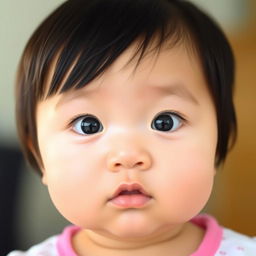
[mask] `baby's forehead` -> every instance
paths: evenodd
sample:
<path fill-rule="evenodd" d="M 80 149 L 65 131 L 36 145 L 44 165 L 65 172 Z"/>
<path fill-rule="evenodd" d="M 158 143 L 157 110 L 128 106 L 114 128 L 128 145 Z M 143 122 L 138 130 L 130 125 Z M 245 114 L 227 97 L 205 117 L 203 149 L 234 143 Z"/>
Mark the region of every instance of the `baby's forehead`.
<path fill-rule="evenodd" d="M 207 86 L 204 81 L 199 62 L 196 56 L 192 58 L 184 46 L 176 46 L 172 48 L 166 47 L 157 52 L 149 50 L 140 61 L 139 64 L 135 58 L 130 62 L 136 51 L 136 47 L 129 48 L 122 54 L 116 60 L 105 72 L 80 88 L 77 88 L 73 85 L 66 90 L 56 94 L 61 95 L 60 104 L 67 102 L 73 102 L 73 100 L 83 100 L 92 102 L 100 98 L 104 101 L 123 97 L 133 99 L 140 95 L 141 101 L 150 99 L 158 99 L 157 94 L 159 97 L 172 96 L 176 96 L 188 102 L 198 105 L 198 101 L 194 94 L 198 91 L 206 91 Z M 70 74 L 70 69 L 63 83 L 64 85 Z M 153 98 L 152 95 L 156 96 Z"/>
<path fill-rule="evenodd" d="M 140 41 L 136 41 L 129 47 L 112 63 L 104 70 L 101 70 L 101 72 L 93 71 L 96 75 L 89 81 L 83 83 L 80 81 L 86 81 L 86 69 L 84 73 L 80 63 L 81 61 L 79 53 L 73 62 L 61 63 L 63 51 L 59 51 L 53 59 L 47 74 L 44 91 L 44 99 L 52 95 L 72 91 L 86 87 L 86 91 L 91 92 L 91 83 L 100 85 L 110 74 L 118 76 L 125 70 L 130 72 L 129 79 L 132 79 L 136 73 L 144 73 L 147 78 L 153 77 L 154 71 L 156 71 L 160 74 L 169 73 L 168 68 L 171 65 L 172 59 L 177 59 L 177 55 L 181 54 L 185 54 L 188 60 L 194 62 L 195 65 L 199 64 L 200 60 L 194 50 L 193 46 L 187 45 L 190 43 L 185 43 L 177 45 L 173 45 L 173 41 L 169 40 L 162 45 L 158 45 L 154 39 L 141 56 Z M 67 72 L 61 74 L 60 66 L 62 66 L 67 64 Z M 61 81 L 56 85 L 56 80 Z M 161 58 L 161 63 L 159 66 L 159 61 Z M 171 55 L 171 59 L 167 57 Z M 61 79 L 57 77 L 61 75 Z M 72 81 L 76 81 L 73 84 Z"/>

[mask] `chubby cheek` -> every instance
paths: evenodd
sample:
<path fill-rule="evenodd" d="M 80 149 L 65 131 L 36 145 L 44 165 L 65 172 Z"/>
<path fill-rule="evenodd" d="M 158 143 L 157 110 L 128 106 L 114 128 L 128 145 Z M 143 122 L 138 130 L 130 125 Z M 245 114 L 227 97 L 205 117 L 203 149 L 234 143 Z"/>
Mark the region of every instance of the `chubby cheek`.
<path fill-rule="evenodd" d="M 98 217 L 97 215 L 104 201 L 106 195 L 103 195 L 103 191 L 104 187 L 100 182 L 97 163 L 98 163 L 89 152 L 86 152 L 78 147 L 74 148 L 70 145 L 64 145 L 59 142 L 50 141 L 52 142 L 47 146 L 47 150 L 46 154 L 42 156 L 45 168 L 44 179 L 49 191 L 50 196 L 55 206 L 64 217 L 71 222 L 77 225 L 86 226 L 92 223 L 95 223 Z"/>
<path fill-rule="evenodd" d="M 96 209 L 100 209 L 99 202 L 92 193 L 90 193 L 89 189 L 87 190 L 76 184 L 76 186 L 67 182 L 60 185 L 56 185 L 56 182 L 53 181 L 54 186 L 49 183 L 48 188 L 50 196 L 54 204 L 57 209 L 67 220 L 76 225 L 83 227 L 89 228 L 93 228 L 90 224 L 96 223 L 98 218 Z"/>
<path fill-rule="evenodd" d="M 158 193 L 159 202 L 164 210 L 166 220 L 171 219 L 181 223 L 189 220 L 200 212 L 207 202 L 210 196 L 212 190 L 214 179 L 215 170 L 214 167 L 214 159 L 209 151 L 208 152 L 204 152 L 195 147 L 194 150 L 182 150 L 182 154 L 176 154 L 172 157 L 166 158 L 165 166 L 169 168 L 162 168 L 163 174 L 158 179 L 158 184 L 161 184 L 161 189 L 159 195 Z"/>

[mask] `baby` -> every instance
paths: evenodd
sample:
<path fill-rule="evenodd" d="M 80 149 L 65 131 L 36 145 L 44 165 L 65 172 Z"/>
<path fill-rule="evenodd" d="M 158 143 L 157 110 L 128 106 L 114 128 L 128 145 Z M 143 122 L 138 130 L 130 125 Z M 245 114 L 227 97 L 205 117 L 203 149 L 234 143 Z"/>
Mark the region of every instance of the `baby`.
<path fill-rule="evenodd" d="M 14 251 L 9 256 L 33 255 L 62 256 L 212 256 L 256 256 L 256 240 L 220 226 L 213 217 L 200 213 L 210 196 L 216 171 L 223 163 L 236 137 L 236 119 L 232 98 L 234 75 L 234 63 L 232 51 L 222 31 L 209 17 L 190 2 L 179 0 L 69 0 L 56 9 L 38 28 L 31 37 L 22 56 L 17 76 L 16 103 L 18 131 L 24 152 L 29 161 L 42 177 L 42 181 L 48 188 L 52 201 L 60 213 L 74 225 L 66 227 L 62 234 L 54 236 L 24 252 Z"/>

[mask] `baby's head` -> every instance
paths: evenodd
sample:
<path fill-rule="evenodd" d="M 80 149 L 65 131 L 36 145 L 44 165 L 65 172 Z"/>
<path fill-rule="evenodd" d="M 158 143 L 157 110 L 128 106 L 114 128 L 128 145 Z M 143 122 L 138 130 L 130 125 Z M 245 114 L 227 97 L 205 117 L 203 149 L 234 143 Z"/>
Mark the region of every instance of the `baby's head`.
<path fill-rule="evenodd" d="M 206 15 L 189 2 L 176 0 L 71 0 L 64 3 L 42 23 L 32 36 L 23 54 L 17 76 L 17 95 L 16 99 L 18 131 L 25 154 L 33 167 L 42 173 L 43 181 L 48 187 L 54 203 L 61 213 L 72 222 L 91 229 L 112 230 L 113 234 L 123 236 L 148 233 L 167 222 L 180 223 L 187 221 L 201 210 L 210 195 L 215 169 L 224 161 L 230 145 L 236 133 L 236 119 L 232 100 L 234 73 L 234 64 L 232 52 L 226 38 L 216 24 Z M 111 215 L 113 206 L 110 202 L 116 188 L 121 182 L 138 183 L 144 187 L 150 195 L 150 202 L 143 202 L 138 208 L 152 209 L 148 216 L 140 215 L 132 216 L 138 228 L 129 228 L 128 216 Z M 152 207 L 154 199 L 158 207 Z M 152 225 L 154 219 L 157 226 Z"/>

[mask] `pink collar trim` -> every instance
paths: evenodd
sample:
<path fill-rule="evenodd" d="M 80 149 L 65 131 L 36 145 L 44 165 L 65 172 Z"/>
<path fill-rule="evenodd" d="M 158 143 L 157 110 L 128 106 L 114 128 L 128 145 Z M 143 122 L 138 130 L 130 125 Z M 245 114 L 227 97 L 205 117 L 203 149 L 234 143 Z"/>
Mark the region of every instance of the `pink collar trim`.
<path fill-rule="evenodd" d="M 202 214 L 197 216 L 191 220 L 191 222 L 205 229 L 206 231 L 205 235 L 202 242 L 196 252 L 195 252 L 189 256 L 214 256 L 220 246 L 221 240 L 222 240 L 223 230 L 218 224 L 216 220 L 212 217 L 206 214 Z M 59 236 L 57 240 L 57 250 L 60 256 L 77 256 L 72 246 L 72 238 L 81 228 L 74 226 L 67 226 L 64 230 Z"/>
<path fill-rule="evenodd" d="M 223 228 L 220 227 L 216 220 L 212 217 L 208 215 L 204 214 L 197 216 L 191 220 L 191 222 L 205 229 L 206 231 L 205 235 L 198 249 L 192 254 L 189 256 L 206 256 L 204 255 L 210 256 L 214 256 L 220 246 L 222 240 L 223 232 Z"/>
<path fill-rule="evenodd" d="M 75 226 L 67 226 L 59 236 L 57 240 L 57 245 L 56 243 L 58 254 L 61 256 L 77 256 L 72 246 L 72 237 L 82 228 Z"/>

